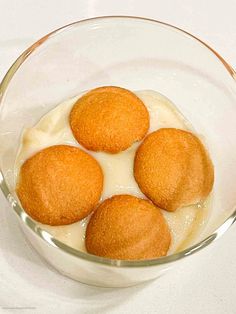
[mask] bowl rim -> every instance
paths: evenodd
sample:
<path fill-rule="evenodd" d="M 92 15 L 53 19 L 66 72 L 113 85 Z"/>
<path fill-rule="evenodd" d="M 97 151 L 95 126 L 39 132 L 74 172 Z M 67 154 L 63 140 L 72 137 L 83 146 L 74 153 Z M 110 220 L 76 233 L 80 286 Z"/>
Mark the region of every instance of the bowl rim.
<path fill-rule="evenodd" d="M 232 214 L 210 235 L 203 240 L 190 247 L 179 252 L 168 256 L 147 260 L 118 260 L 101 257 L 77 250 L 67 245 L 53 237 L 50 233 L 41 228 L 23 209 L 11 193 L 4 178 L 2 170 L 0 168 L 0 184 L 1 190 L 15 212 L 23 223 L 25 225 L 42 240 L 45 241 L 48 245 L 61 250 L 65 253 L 72 255 L 76 258 L 80 258 L 87 261 L 114 267 L 122 267 L 126 268 L 154 266 L 170 263 L 191 255 L 199 251 L 213 242 L 226 232 L 229 228 L 236 220 L 236 205 L 234 206 Z M 111 15 L 113 16 L 101 16 L 80 20 L 61 27 L 49 33 L 37 41 L 22 53 L 11 66 L 0 83 L 0 106 L 3 97 L 11 80 L 18 69 L 30 55 L 35 50 L 50 38 L 75 26 L 90 22 L 112 19 L 139 20 L 150 23 L 155 23 L 179 32 L 195 40 L 213 53 L 220 61 L 235 81 L 236 79 L 236 74 L 232 67 L 225 61 L 223 57 L 202 40 L 195 36 L 180 28 L 164 22 L 149 18 L 134 16 Z"/>

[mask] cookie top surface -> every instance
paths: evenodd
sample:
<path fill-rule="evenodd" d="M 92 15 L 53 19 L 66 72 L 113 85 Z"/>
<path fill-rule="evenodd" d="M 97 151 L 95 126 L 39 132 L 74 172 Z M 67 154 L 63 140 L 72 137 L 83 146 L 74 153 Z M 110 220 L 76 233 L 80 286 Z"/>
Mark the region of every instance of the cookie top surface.
<path fill-rule="evenodd" d="M 44 224 L 53 225 L 64 225 L 73 223 L 82 219 L 88 215 L 94 208 L 100 199 L 103 187 L 103 174 L 99 164 L 93 157 L 76 147 L 65 145 L 57 145 L 46 148 L 40 151 L 24 162 L 20 170 L 19 179 L 16 190 L 18 196 L 25 211 L 34 219 Z"/>
<path fill-rule="evenodd" d="M 76 140 L 87 149 L 94 151 L 102 151 L 112 153 L 116 153 L 124 150 L 131 146 L 134 142 L 143 139 L 149 128 L 149 114 L 144 104 L 135 94 L 128 90 L 120 87 L 106 86 L 93 89 L 77 100 L 71 111 L 69 119 L 71 129 Z"/>
<path fill-rule="evenodd" d="M 168 226 L 160 210 L 149 201 L 129 195 L 118 195 L 110 198 L 101 203 L 90 219 L 86 232 L 86 247 L 88 252 L 92 254 L 109 258 L 116 259 L 132 260 L 151 259 L 166 255 L 170 245 L 171 237 Z"/>
<path fill-rule="evenodd" d="M 169 211 L 173 211 L 180 207 L 194 204 L 206 198 L 212 189 L 214 178 L 214 171 L 212 163 L 206 150 L 200 140 L 192 133 L 178 129 L 170 128 L 163 128 L 148 135 L 139 147 L 136 153 L 134 164 L 134 176 L 142 192 L 159 207 Z"/>

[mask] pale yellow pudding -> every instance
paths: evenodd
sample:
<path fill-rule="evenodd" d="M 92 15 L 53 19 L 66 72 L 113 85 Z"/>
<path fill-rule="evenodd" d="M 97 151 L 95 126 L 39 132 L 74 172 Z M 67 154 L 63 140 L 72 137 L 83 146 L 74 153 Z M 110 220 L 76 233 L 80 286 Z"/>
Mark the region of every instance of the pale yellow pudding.
<path fill-rule="evenodd" d="M 61 144 L 69 144 L 85 149 L 75 140 L 70 128 L 68 117 L 73 105 L 82 94 L 62 103 L 42 117 L 40 121 L 33 127 L 29 129 L 25 129 L 23 133 L 20 146 L 15 165 L 15 175 L 16 181 L 20 167 L 25 160 L 42 149 L 52 145 Z M 117 194 L 130 194 L 142 198 L 146 198 L 140 190 L 133 176 L 133 166 L 135 151 L 141 142 L 137 142 L 128 149 L 117 154 L 111 154 L 103 152 L 98 152 L 86 151 L 90 154 L 98 161 L 102 168 L 104 175 L 104 188 L 102 196 L 102 200 Z M 205 201 L 205 202 L 190 206 L 181 208 L 172 213 L 163 210 L 162 212 L 168 223 L 171 232 L 172 240 L 168 255 L 182 249 L 197 241 L 197 236 L 205 225 L 210 209 L 210 196 Z M 149 133 L 160 128 L 167 127 L 193 131 L 191 124 L 182 116 L 173 103 L 164 96 L 154 91 L 147 90 L 134 92 L 143 102 L 149 111 L 150 121 L 150 126 Z M 85 251 L 84 239 L 86 227 L 89 217 L 70 225 L 52 227 L 47 225 L 41 225 L 44 229 L 48 231 L 59 240 L 79 250 Z"/>

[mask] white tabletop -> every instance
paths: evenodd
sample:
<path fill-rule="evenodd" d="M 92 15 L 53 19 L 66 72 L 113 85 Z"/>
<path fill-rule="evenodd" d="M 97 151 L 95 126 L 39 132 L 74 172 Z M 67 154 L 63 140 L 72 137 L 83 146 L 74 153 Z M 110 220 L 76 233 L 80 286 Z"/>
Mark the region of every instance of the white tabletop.
<path fill-rule="evenodd" d="M 205 313 L 209 314 L 236 313 L 236 251 L 235 247 L 236 231 L 236 226 L 232 227 L 219 241 L 201 252 L 185 260 L 181 267 L 171 272 L 157 280 L 144 285 L 123 289 L 106 289 L 91 287 L 75 282 L 60 275 L 46 265 L 28 244 L 19 230 L 16 219 L 0 192 L 0 313 L 132 313 L 167 313 L 184 314 Z M 164 0 L 72 0 L 68 1 L 58 0 L 23 0 L 19 1 L 0 0 L 0 79 L 19 54 L 37 39 L 49 32 L 59 27 L 77 20 L 95 16 L 108 15 L 132 15 L 149 17 L 173 24 L 190 32 L 207 42 L 221 54 L 232 66 L 236 67 L 236 25 L 235 21 L 236 7 L 236 0 L 217 1 L 213 0 Z"/>

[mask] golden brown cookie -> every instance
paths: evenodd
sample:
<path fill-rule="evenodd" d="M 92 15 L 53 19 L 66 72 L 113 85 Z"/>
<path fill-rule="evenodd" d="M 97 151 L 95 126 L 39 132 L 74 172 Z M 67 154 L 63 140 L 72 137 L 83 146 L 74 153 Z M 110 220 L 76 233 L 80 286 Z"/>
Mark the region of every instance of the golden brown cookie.
<path fill-rule="evenodd" d="M 25 211 L 34 219 L 44 224 L 53 225 L 64 225 L 73 223 L 80 220 L 85 217 L 92 211 L 99 201 L 102 192 L 103 184 L 103 173 L 97 161 L 87 153 L 76 147 L 65 145 L 52 146 L 42 150 L 24 162 L 20 170 L 19 180 L 17 186 L 17 194 Z"/>
<path fill-rule="evenodd" d="M 170 245 L 171 237 L 168 226 L 160 210 L 149 201 L 129 195 L 117 195 L 105 200 L 97 209 L 92 216 L 88 224 L 86 232 L 86 247 L 88 252 L 92 254 L 113 259 L 132 260 L 151 259 L 166 255 Z"/>
<path fill-rule="evenodd" d="M 92 90 L 77 100 L 70 114 L 69 121 L 74 136 L 78 142 L 86 148 L 93 151 L 103 151 L 111 153 L 116 153 L 124 150 L 131 146 L 134 142 L 143 139 L 149 128 L 149 114 L 144 104 L 135 94 L 128 90 L 118 87 L 108 86 L 106 87 L 100 87 Z"/>
<path fill-rule="evenodd" d="M 199 139 L 192 133 L 178 129 L 170 128 L 163 128 L 148 135 L 138 149 L 136 153 L 134 164 L 134 176 L 142 192 L 159 207 L 170 211 L 174 211 L 178 208 L 188 205 L 194 204 L 206 198 L 212 189 L 214 178 L 214 171 L 212 163 L 205 148 Z"/>

